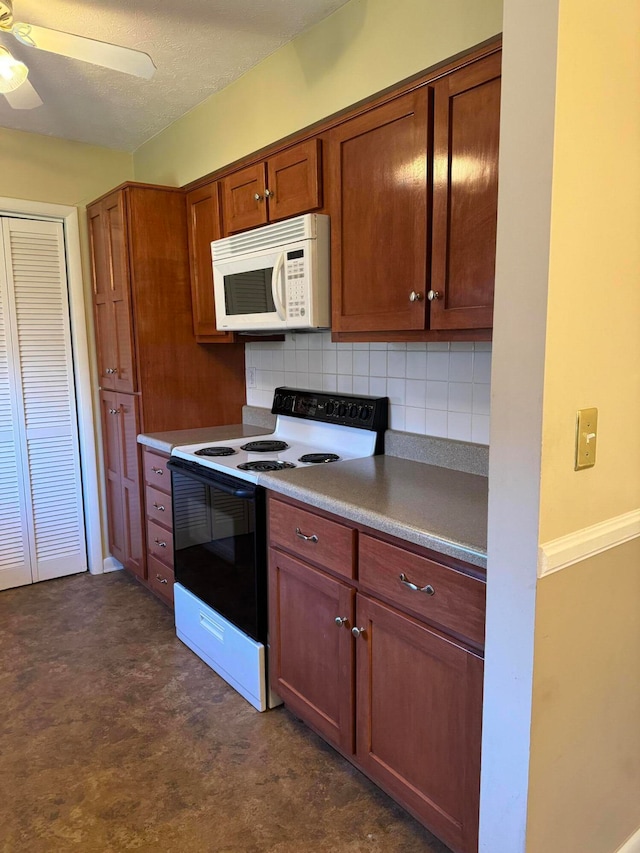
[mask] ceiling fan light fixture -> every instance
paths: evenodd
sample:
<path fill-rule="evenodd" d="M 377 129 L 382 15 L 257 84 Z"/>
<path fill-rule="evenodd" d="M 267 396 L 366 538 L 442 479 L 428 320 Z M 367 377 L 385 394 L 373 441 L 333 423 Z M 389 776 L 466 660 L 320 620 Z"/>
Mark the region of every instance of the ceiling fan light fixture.
<path fill-rule="evenodd" d="M 0 45 L 0 93 L 5 94 L 14 91 L 27 79 L 28 73 L 28 69 L 26 65 L 20 61 L 15 59 L 9 51 Z"/>

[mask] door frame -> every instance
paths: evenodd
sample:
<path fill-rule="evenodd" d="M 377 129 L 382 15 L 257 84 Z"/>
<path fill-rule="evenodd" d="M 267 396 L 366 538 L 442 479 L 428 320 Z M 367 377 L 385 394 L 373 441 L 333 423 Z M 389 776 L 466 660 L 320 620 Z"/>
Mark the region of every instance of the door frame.
<path fill-rule="evenodd" d="M 88 567 L 90 574 L 101 574 L 105 569 L 103 540 L 100 508 L 103 504 L 99 478 L 96 410 L 92 382 L 93 355 L 89 345 L 89 333 L 92 321 L 86 310 L 78 209 L 74 206 L 0 197 L 0 216 L 59 221 L 63 227 L 65 247 L 65 259 L 67 268 L 73 367 L 75 383 L 79 441 Z"/>

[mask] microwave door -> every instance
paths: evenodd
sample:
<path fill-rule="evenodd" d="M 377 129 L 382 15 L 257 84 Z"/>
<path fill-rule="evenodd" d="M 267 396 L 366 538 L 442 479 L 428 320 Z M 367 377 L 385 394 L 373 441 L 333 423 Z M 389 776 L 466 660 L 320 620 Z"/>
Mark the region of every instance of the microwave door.
<path fill-rule="evenodd" d="M 286 317 L 284 300 L 285 280 L 284 269 L 285 271 L 285 252 L 281 252 L 274 266 L 272 274 L 272 296 L 277 314 L 280 320 L 285 321 Z"/>

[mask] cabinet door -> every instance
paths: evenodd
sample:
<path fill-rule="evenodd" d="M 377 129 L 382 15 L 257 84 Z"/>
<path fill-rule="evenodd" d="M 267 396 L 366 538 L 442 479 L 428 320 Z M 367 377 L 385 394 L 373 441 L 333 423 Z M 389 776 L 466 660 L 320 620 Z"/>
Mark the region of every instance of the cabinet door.
<path fill-rule="evenodd" d="M 122 192 L 116 192 L 89 208 L 88 215 L 91 247 L 98 362 L 101 388 L 129 393 L 136 390 L 133 332 L 131 317 L 130 281 L 126 237 L 125 211 Z"/>
<path fill-rule="evenodd" d="M 357 626 L 365 630 L 356 642 L 357 678 L 357 759 L 365 771 L 455 850 L 470 853 L 477 849 L 483 660 L 453 641 L 392 609 L 364 596 L 357 596 Z"/>
<path fill-rule="evenodd" d="M 117 395 L 109 390 L 102 390 L 100 396 L 103 439 L 103 448 L 106 484 L 106 496 L 108 527 L 108 544 L 110 554 L 124 565 L 126 549 L 121 472 L 121 445 L 120 422 L 117 415 L 118 404 Z"/>
<path fill-rule="evenodd" d="M 114 308 L 112 293 L 111 265 L 109 257 L 109 249 L 106 238 L 105 217 L 102 204 L 99 203 L 88 208 L 88 221 L 92 270 L 94 311 L 96 331 L 97 355 L 100 387 L 114 391 L 117 371 L 117 355 L 114 329 L 115 325 Z"/>
<path fill-rule="evenodd" d="M 270 222 L 316 210 L 322 205 L 321 154 L 321 140 L 311 139 L 270 157 L 267 164 L 268 215 Z"/>
<path fill-rule="evenodd" d="M 420 89 L 363 114 L 335 128 L 329 135 L 329 178 L 332 239 L 332 327 L 334 331 L 424 330 L 428 224 L 427 189 L 427 166 L 429 131 L 429 92 Z"/>
<path fill-rule="evenodd" d="M 189 254 L 193 319 L 194 333 L 199 342 L 230 342 L 235 338 L 231 333 L 220 331 L 216 328 L 216 321 L 213 284 L 213 274 L 211 250 L 211 241 L 221 238 L 221 226 L 219 196 L 219 186 L 216 181 L 189 193 L 186 198 L 188 223 Z"/>
<path fill-rule="evenodd" d="M 139 398 L 134 395 L 117 394 L 117 416 L 120 428 L 121 456 L 121 474 L 125 544 L 124 565 L 141 578 L 146 578 L 145 546 L 143 527 L 142 500 L 140 470 L 140 446 L 137 442 L 137 436 L 140 431 L 139 406 Z"/>
<path fill-rule="evenodd" d="M 126 567 L 140 577 L 145 577 L 145 565 L 142 508 L 139 472 L 139 446 L 136 441 L 139 430 L 139 401 L 135 395 L 126 395 L 104 390 L 100 394 L 102 417 L 104 459 L 106 478 L 107 508 L 110 553 Z"/>
<path fill-rule="evenodd" d="M 265 163 L 261 162 L 238 171 L 222 179 L 223 203 L 223 226 L 225 235 L 230 233 L 265 224 L 268 218 L 266 197 L 265 196 L 266 184 Z"/>
<path fill-rule="evenodd" d="M 501 55 L 497 54 L 485 58 L 441 79 L 434 86 L 434 178 L 432 269 L 431 290 L 440 296 L 431 302 L 430 328 L 435 329 L 457 329 L 488 328 L 492 326 L 496 237 Z"/>
<path fill-rule="evenodd" d="M 328 740 L 347 753 L 353 753 L 353 640 L 350 633 L 353 622 L 354 588 L 271 548 L 269 560 L 270 624 L 270 653 L 269 660 L 271 685 L 289 707 Z"/>
<path fill-rule="evenodd" d="M 116 192 L 102 201 L 106 245 L 111 274 L 111 297 L 113 305 L 113 333 L 116 351 L 116 373 L 113 387 L 117 391 L 127 393 L 137 391 L 134 361 L 134 352 L 129 261 L 127 249 L 126 219 L 123 192 Z"/>

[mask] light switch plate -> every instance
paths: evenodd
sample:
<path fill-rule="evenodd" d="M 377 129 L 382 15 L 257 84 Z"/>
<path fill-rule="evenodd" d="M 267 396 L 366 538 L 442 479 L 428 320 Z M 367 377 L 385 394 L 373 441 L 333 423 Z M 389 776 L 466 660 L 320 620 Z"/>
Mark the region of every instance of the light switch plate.
<path fill-rule="evenodd" d="M 597 408 L 588 408 L 577 411 L 576 430 L 575 471 L 586 468 L 593 467 L 596 461 L 597 429 L 598 412 Z"/>

